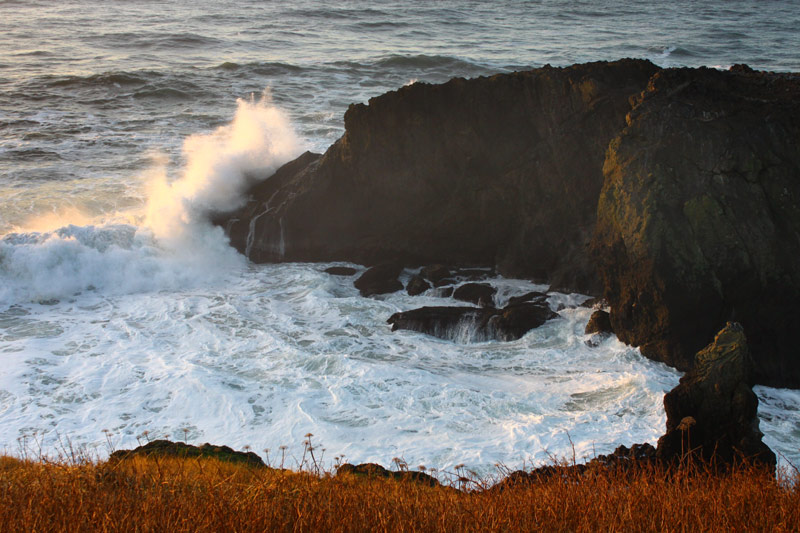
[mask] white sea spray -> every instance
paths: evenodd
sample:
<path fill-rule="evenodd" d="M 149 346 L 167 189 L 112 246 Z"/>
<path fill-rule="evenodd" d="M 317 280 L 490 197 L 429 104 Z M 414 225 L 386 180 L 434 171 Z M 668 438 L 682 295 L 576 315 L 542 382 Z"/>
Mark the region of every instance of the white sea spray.
<path fill-rule="evenodd" d="M 156 157 L 157 164 L 142 177 L 148 182 L 146 207 L 142 211 L 91 216 L 75 210 L 45 213 L 28 221 L 30 228 L 49 228 L 53 222 L 62 223 L 66 217 L 73 217 L 76 223 L 43 231 L 22 231 L 4 236 L 0 243 L 0 301 L 8 304 L 73 297 L 87 290 L 111 295 L 182 288 L 212 283 L 246 267 L 246 260 L 230 247 L 222 229 L 209 223 L 210 213 L 231 210 L 241 205 L 244 193 L 253 180 L 270 176 L 279 165 L 297 155 L 300 144 L 286 115 L 271 103 L 266 92 L 261 99 L 239 100 L 233 122 L 208 134 L 189 136 L 183 145 L 187 163 L 175 181 L 168 180 L 168 161 L 166 157 Z M 108 219 L 128 219 L 130 223 L 103 223 Z"/>

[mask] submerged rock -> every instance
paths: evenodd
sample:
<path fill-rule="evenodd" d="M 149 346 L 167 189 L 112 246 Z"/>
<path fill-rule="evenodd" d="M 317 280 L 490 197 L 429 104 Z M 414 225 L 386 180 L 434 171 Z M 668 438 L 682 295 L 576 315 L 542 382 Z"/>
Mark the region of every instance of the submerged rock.
<path fill-rule="evenodd" d="M 206 443 L 199 447 L 179 442 L 174 442 L 167 440 L 155 440 L 131 450 L 118 450 L 112 453 L 109 459 L 111 461 L 123 460 L 138 457 L 212 458 L 227 462 L 240 463 L 255 467 L 266 467 L 261 458 L 253 452 L 246 452 L 236 451 L 227 446 L 219 446 Z"/>
<path fill-rule="evenodd" d="M 420 332 L 443 339 L 461 342 L 481 342 L 489 340 L 510 341 L 519 339 L 532 329 L 538 327 L 548 320 L 559 316 L 546 305 L 531 303 L 523 303 L 509 306 L 503 309 L 467 307 L 424 307 L 410 311 L 395 313 L 387 321 L 392 327 L 392 331 L 402 329 Z"/>
<path fill-rule="evenodd" d="M 532 291 L 519 296 L 509 298 L 508 303 L 510 305 L 521 303 L 529 302 L 544 303 L 547 299 L 547 295 L 548 294 L 536 291 Z"/>
<path fill-rule="evenodd" d="M 355 281 L 354 285 L 359 291 L 362 296 L 368 296 L 391 293 L 401 290 L 404 288 L 398 278 L 403 269 L 402 265 L 395 263 L 386 263 L 370 268 Z"/>
<path fill-rule="evenodd" d="M 667 461 L 676 461 L 690 454 L 708 461 L 714 460 L 719 464 L 728 464 L 744 458 L 765 464 L 774 469 L 777 457 L 762 440 L 757 412 L 758 400 L 752 389 L 752 367 L 746 339 L 741 325 L 729 322 L 726 327 L 718 333 L 713 342 L 696 354 L 696 364 L 664 398 L 664 405 L 667 416 L 666 433 L 659 439 L 657 454 L 660 459 Z"/>
<path fill-rule="evenodd" d="M 357 269 L 350 267 L 329 267 L 323 271 L 331 275 L 340 276 L 351 276 L 357 273 Z"/>

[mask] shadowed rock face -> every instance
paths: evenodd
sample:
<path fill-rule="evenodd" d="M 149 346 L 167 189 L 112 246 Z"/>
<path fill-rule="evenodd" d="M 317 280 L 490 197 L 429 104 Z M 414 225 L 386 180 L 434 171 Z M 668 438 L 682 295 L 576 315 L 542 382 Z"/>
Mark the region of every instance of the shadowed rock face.
<path fill-rule="evenodd" d="M 774 468 L 776 463 L 776 456 L 762 440 L 757 413 L 758 400 L 751 386 L 751 363 L 747 342 L 741 324 L 729 323 L 717 336 L 713 342 L 696 354 L 696 364 L 664 398 L 664 404 L 667 417 L 667 432 L 658 441 L 657 457 L 666 461 L 678 460 L 690 451 L 708 462 L 713 457 L 719 463 L 726 464 L 745 458 L 763 463 Z"/>
<path fill-rule="evenodd" d="M 432 287 L 425 279 L 418 275 L 414 275 L 409 281 L 406 287 L 407 293 L 411 296 L 415 296 L 423 293 Z"/>
<path fill-rule="evenodd" d="M 608 312 L 601 310 L 595 310 L 591 316 L 590 319 L 585 328 L 584 334 L 599 333 L 610 334 L 614 332 L 610 322 L 610 316 Z"/>
<path fill-rule="evenodd" d="M 687 371 L 694 363 L 694 354 L 729 320 L 739 321 L 747 331 L 754 360 L 756 382 L 778 386 L 800 386 L 800 360 L 794 331 L 800 317 L 797 305 L 800 294 L 800 82 L 796 76 L 694 69 L 663 70 L 654 76 L 628 116 L 628 125 L 610 145 L 604 168 L 605 183 L 598 205 L 597 233 L 592 247 L 611 308 L 611 323 L 620 340 L 640 347 L 644 355 Z"/>
<path fill-rule="evenodd" d="M 406 264 L 496 265 L 502 274 L 549 280 L 554 285 L 598 294 L 601 288 L 585 249 L 594 228 L 596 203 L 602 184 L 602 167 L 606 146 L 625 124 L 629 96 L 641 91 L 657 67 L 643 60 L 623 60 L 612 63 L 593 63 L 564 68 L 546 67 L 532 71 L 466 80 L 458 78 L 439 86 L 419 83 L 371 99 L 368 105 L 352 105 L 345 115 L 345 134 L 322 156 L 306 153 L 252 190 L 251 201 L 241 210 L 217 221 L 227 229 L 233 245 L 255 262 L 345 260 L 369 265 L 397 259 Z"/>
<path fill-rule="evenodd" d="M 403 269 L 402 265 L 395 263 L 385 263 L 373 267 L 369 269 L 354 282 L 354 286 L 359 290 L 361 296 L 370 296 L 395 292 L 403 289 L 403 284 L 397 279 Z"/>
<path fill-rule="evenodd" d="M 468 302 L 484 307 L 494 307 L 494 302 L 493 298 L 497 291 L 497 289 L 486 283 L 467 283 L 455 289 L 452 297 L 457 300 Z"/>

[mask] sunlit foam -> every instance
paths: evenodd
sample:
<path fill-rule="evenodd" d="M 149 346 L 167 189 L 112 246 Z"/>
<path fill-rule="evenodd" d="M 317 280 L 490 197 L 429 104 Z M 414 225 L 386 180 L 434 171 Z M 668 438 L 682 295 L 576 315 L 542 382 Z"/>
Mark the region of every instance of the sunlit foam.
<path fill-rule="evenodd" d="M 57 208 L 51 212 L 38 214 L 30 217 L 13 230 L 16 232 L 50 232 L 69 225 L 88 225 L 93 223 L 93 217 L 89 215 L 79 208 L 70 206 Z"/>
<path fill-rule="evenodd" d="M 58 299 L 91 290 L 106 294 L 134 293 L 182 288 L 214 282 L 245 266 L 245 259 L 232 248 L 222 229 L 209 223 L 209 213 L 232 210 L 242 205 L 245 191 L 255 175 L 261 178 L 270 176 L 279 165 L 298 154 L 300 145 L 286 115 L 271 104 L 267 94 L 259 100 L 239 101 L 233 122 L 208 134 L 190 136 L 184 143 L 186 166 L 178 179 L 168 180 L 169 160 L 164 156 L 156 157 L 154 166 L 144 178 L 148 183 L 148 199 L 143 214 L 141 209 L 92 217 L 73 205 L 32 218 L 23 230 L 3 236 L 0 242 L 0 303 Z"/>
<path fill-rule="evenodd" d="M 219 128 L 212 133 L 192 136 L 186 139 L 183 150 L 187 160 L 186 168 L 181 177 L 173 182 L 168 179 L 166 158 L 159 159 L 149 184 L 146 225 L 160 241 L 173 248 L 183 248 L 187 244 L 196 245 L 199 225 L 204 233 L 211 230 L 206 218 L 209 213 L 235 210 L 244 203 L 244 194 L 252 179 L 251 175 L 257 171 L 260 176 L 268 176 L 281 164 L 298 155 L 301 145 L 285 113 L 272 105 L 269 95 L 265 93 L 260 100 L 239 100 L 235 116 L 231 124 Z"/>

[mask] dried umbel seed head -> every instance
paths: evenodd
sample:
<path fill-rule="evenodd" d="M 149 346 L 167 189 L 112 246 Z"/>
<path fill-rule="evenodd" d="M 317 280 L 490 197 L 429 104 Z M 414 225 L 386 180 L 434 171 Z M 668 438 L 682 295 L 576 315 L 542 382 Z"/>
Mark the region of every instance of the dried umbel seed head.
<path fill-rule="evenodd" d="M 692 427 L 696 425 L 696 421 L 692 416 L 687 416 L 682 419 L 677 428 L 679 430 L 683 432 L 687 431 Z"/>

